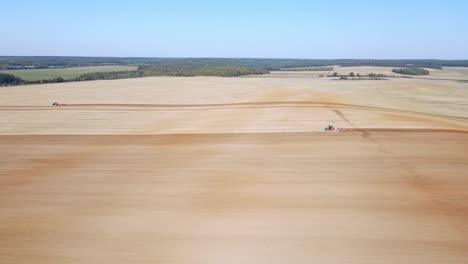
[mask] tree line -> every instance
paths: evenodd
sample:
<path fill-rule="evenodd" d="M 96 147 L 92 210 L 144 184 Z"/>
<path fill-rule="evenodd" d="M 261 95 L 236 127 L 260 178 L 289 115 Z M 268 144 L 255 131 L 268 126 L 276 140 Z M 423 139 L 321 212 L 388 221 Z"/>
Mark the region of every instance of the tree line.
<path fill-rule="evenodd" d="M 336 72 L 332 73 L 334 74 L 327 75 L 327 77 L 339 77 L 340 80 L 346 80 L 349 78 L 353 79 L 354 80 L 382 80 L 386 77 L 391 77 L 384 74 L 378 73 L 361 74 L 359 73 L 355 74 L 354 72 L 350 72 L 349 74 L 339 74 Z M 321 76 L 319 77 L 323 77 L 325 76 Z"/>
<path fill-rule="evenodd" d="M 429 71 L 425 69 L 416 67 L 407 67 L 405 68 L 398 68 L 391 70 L 395 73 L 406 75 L 429 75 Z"/>

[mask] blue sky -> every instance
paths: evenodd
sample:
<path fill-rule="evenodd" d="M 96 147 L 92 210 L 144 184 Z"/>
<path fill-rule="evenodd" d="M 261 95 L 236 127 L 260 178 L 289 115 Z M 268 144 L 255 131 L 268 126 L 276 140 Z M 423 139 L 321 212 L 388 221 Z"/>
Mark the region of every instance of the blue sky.
<path fill-rule="evenodd" d="M 227 1 L 145 1 L 93 0 L 69 1 L 47 0 L 12 0 L 2 2 L 0 55 L 50 55 L 168 57 L 236 57 L 269 58 L 331 58 L 420 59 L 424 58 L 445 59 L 468 59 L 468 1 L 447 0 L 443 1 L 420 0 L 404 1 L 400 0 L 384 1 L 357 0 L 353 1 L 307 1 L 291 0 L 249 1 L 245 0 Z"/>

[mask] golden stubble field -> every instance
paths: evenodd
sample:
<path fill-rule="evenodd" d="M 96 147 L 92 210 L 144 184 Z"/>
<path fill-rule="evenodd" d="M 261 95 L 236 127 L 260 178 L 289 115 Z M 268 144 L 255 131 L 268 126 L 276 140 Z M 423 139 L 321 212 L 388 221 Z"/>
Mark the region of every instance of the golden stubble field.
<path fill-rule="evenodd" d="M 340 75 L 347 75 L 352 72 L 356 74 L 359 74 L 364 76 L 371 73 L 388 75 L 386 76 L 405 77 L 415 79 L 425 79 L 436 80 L 440 79 L 445 80 L 468 80 L 468 67 L 444 67 L 441 69 L 426 68 L 430 73 L 429 75 L 415 76 L 403 75 L 392 72 L 395 67 L 384 67 L 362 66 L 344 67 L 338 66 L 334 66 L 332 71 L 298 71 L 296 68 L 296 71 L 276 71 L 272 73 L 272 76 L 280 76 L 284 77 L 289 76 L 301 76 L 308 77 L 313 76 L 317 77 L 321 75 L 330 75 L 336 72 Z"/>
<path fill-rule="evenodd" d="M 230 78 L 199 77 L 193 78 L 174 78 L 164 77 L 0 88 L 0 263 L 373 263 L 466 263 L 468 253 L 468 84 L 446 81 L 396 79 L 387 81 L 337 81 L 308 75 L 277 75 Z M 347 132 L 325 133 L 322 128 L 331 122 Z M 49 106 L 54 100 L 68 105 L 60 107 Z"/>

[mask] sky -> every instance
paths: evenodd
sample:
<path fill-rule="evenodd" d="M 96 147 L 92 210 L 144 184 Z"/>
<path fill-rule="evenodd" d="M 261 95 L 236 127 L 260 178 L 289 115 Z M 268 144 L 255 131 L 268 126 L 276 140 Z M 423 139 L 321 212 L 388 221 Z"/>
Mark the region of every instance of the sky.
<path fill-rule="evenodd" d="M 468 59 L 468 1 L 462 0 L 405 0 L 378 1 L 362 0 L 347 1 L 279 0 L 188 1 L 172 0 L 159 1 L 86 0 L 77 1 L 41 0 L 9 0 L 1 2 L 0 56 L 86 56 L 143 57 L 212 57 L 337 59 L 341 58 L 362 59 Z"/>

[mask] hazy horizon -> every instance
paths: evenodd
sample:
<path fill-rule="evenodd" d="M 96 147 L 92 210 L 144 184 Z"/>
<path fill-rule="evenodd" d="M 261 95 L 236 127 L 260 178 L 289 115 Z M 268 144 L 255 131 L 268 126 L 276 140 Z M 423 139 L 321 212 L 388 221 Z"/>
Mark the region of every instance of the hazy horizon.
<path fill-rule="evenodd" d="M 0 54 L 0 57 L 51 57 L 90 58 L 126 58 L 159 59 L 249 59 L 282 60 L 328 60 L 332 61 L 337 60 L 365 60 L 388 61 L 416 60 L 428 60 L 451 61 L 467 61 L 468 59 L 448 59 L 426 58 L 415 59 L 409 58 L 372 58 L 311 58 L 277 57 L 172 57 L 142 56 L 86 56 L 64 55 L 4 55 Z"/>
<path fill-rule="evenodd" d="M 170 3 L 149 1 L 130 2 L 126 1 L 95 1 L 87 0 L 72 3 L 53 0 L 40 1 L 21 0 L 3 3 L 3 21 L 10 22 L 10 27 L 1 27 L 0 32 L 4 37 L 0 46 L 0 55 L 5 56 L 46 56 L 113 57 L 176 58 L 256 58 L 289 59 L 420 59 L 465 60 L 468 53 L 468 37 L 464 32 L 468 25 L 468 2 L 455 0 L 442 2 L 436 1 L 404 1 L 398 0 L 386 3 L 362 0 L 358 1 L 334 1 L 332 5 L 326 1 L 257 1 L 253 3 L 243 0 L 232 3 L 222 3 L 215 1 L 174 1 Z"/>

